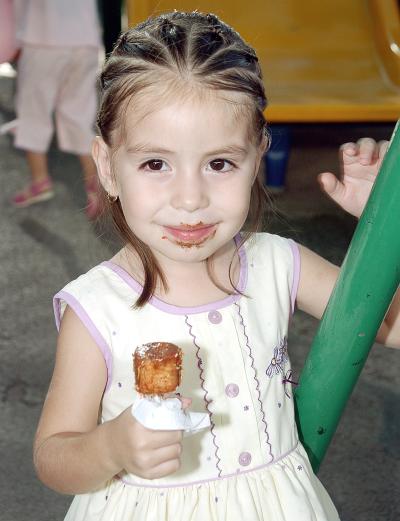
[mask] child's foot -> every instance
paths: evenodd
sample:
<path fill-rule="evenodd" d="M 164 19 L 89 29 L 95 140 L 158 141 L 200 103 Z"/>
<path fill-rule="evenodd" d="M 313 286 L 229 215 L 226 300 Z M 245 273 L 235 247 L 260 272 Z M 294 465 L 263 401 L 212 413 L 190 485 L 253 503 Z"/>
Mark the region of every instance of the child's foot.
<path fill-rule="evenodd" d="M 100 216 L 103 210 L 102 200 L 101 197 L 97 177 L 95 177 L 89 181 L 91 182 L 86 183 L 87 203 L 85 211 L 88 219 L 93 220 Z"/>
<path fill-rule="evenodd" d="M 51 180 L 48 176 L 44 180 L 37 182 L 33 182 L 22 191 L 15 194 L 12 200 L 12 204 L 17 207 L 22 208 L 30 206 L 30 205 L 46 201 L 50 199 L 54 196 L 53 185 Z"/>

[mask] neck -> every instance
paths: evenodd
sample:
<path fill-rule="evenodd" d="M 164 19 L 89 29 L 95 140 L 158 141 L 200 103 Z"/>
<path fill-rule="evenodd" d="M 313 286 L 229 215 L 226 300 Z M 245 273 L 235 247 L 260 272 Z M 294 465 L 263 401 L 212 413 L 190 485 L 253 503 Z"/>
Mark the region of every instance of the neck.
<path fill-rule="evenodd" d="M 155 255 L 165 276 L 168 288 L 165 292 L 160 280 L 157 282 L 156 296 L 168 303 L 179 306 L 193 306 L 206 304 L 226 297 L 227 293 L 217 287 L 208 274 L 206 261 L 189 263 L 179 262 L 169 259 L 160 259 Z M 234 284 L 238 283 L 240 271 L 240 264 L 238 254 L 234 255 L 235 249 L 235 241 L 231 241 L 213 256 L 211 267 L 213 277 L 219 285 L 227 290 L 233 289 L 229 277 L 229 268 L 232 261 L 231 273 Z M 129 272 L 142 285 L 144 281 L 143 269 L 136 253 L 127 246 L 120 251 L 115 258 L 116 262 Z"/>

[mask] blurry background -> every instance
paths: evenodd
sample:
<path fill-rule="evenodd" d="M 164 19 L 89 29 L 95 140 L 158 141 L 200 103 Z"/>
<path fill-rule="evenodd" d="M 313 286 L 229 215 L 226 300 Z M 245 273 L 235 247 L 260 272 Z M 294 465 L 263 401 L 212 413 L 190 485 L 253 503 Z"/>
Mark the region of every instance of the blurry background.
<path fill-rule="evenodd" d="M 270 103 L 266 113 L 273 133 L 275 151 L 265 163 L 266 182 L 271 181 L 276 212 L 266 229 L 294 238 L 336 263 L 342 261 L 356 223 L 320 193 L 316 180 L 317 173 L 327 170 L 339 173 L 337 151 L 340 144 L 366 136 L 378 139 L 389 139 L 400 110 L 398 35 L 400 28 L 397 0 L 380 2 L 356 1 L 317 2 L 313 0 L 272 2 L 255 0 L 244 5 L 236 1 L 215 5 L 211 2 L 157 2 L 158 12 L 170 7 L 214 11 L 235 27 L 260 52 Z M 70 280 L 113 254 L 118 245 L 111 235 L 109 222 L 90 223 L 84 215 L 85 193 L 77 159 L 52 147 L 50 151 L 50 168 L 56 187 L 56 199 L 24 209 L 15 209 L 7 202 L 28 172 L 22 153 L 14 149 L 10 135 L 0 135 L 0 346 L 2 357 L 0 367 L 0 521 L 61 520 L 71 500 L 44 488 L 35 477 L 31 462 L 32 440 L 53 367 L 56 336 L 51 303 L 52 296 Z M 319 476 L 330 493 L 344 521 L 394 521 L 400 518 L 400 441 L 399 384 L 400 352 L 375 345 L 321 469 Z M 296 380 L 318 324 L 315 320 L 297 311 L 291 323 L 289 342 Z M 14 118 L 14 71 L 4 64 L 0 69 L 0 125 Z M 120 22 L 119 2 L 106 2 L 101 1 L 107 37 L 113 42 Z M 127 1 L 124 23 L 140 21 L 154 10 L 152 3 Z"/>

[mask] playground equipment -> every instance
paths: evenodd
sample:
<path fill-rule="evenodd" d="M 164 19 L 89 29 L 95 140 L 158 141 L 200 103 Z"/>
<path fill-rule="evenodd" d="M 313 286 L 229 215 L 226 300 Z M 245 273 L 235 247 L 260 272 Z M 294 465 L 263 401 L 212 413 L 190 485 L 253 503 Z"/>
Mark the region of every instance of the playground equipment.
<path fill-rule="evenodd" d="M 266 113 L 268 123 L 386 121 L 396 121 L 400 113 L 400 14 L 397 0 L 333 0 L 322 2 L 318 0 L 297 1 L 251 0 L 245 4 L 240 0 L 140 0 L 127 0 L 129 26 L 135 25 L 149 16 L 173 10 L 213 12 L 235 28 L 247 42 L 256 49 L 263 71 L 269 103 Z"/>
<path fill-rule="evenodd" d="M 382 321 L 400 281 L 400 120 L 396 127 L 390 144 L 368 202 L 354 234 L 337 282 L 319 327 L 301 374 L 299 384 L 295 392 L 297 420 L 300 437 L 307 451 L 313 468 L 317 471 L 333 436 L 345 406 L 363 367 Z"/>

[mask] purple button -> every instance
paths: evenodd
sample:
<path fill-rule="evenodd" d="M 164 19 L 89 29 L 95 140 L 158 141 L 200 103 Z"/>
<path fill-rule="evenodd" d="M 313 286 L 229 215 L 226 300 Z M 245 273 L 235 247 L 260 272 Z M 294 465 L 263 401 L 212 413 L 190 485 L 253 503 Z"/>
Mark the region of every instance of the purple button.
<path fill-rule="evenodd" d="M 231 383 L 227 385 L 225 389 L 225 392 L 228 397 L 232 398 L 236 397 L 239 393 L 239 389 L 238 385 L 234 383 Z"/>
<path fill-rule="evenodd" d="M 209 321 L 214 324 L 219 324 L 222 320 L 222 316 L 218 311 L 214 310 L 209 312 L 208 317 Z"/>
<path fill-rule="evenodd" d="M 251 459 L 251 454 L 248 452 L 242 452 L 239 457 L 239 464 L 242 466 L 247 466 L 250 464 L 252 457 Z"/>

